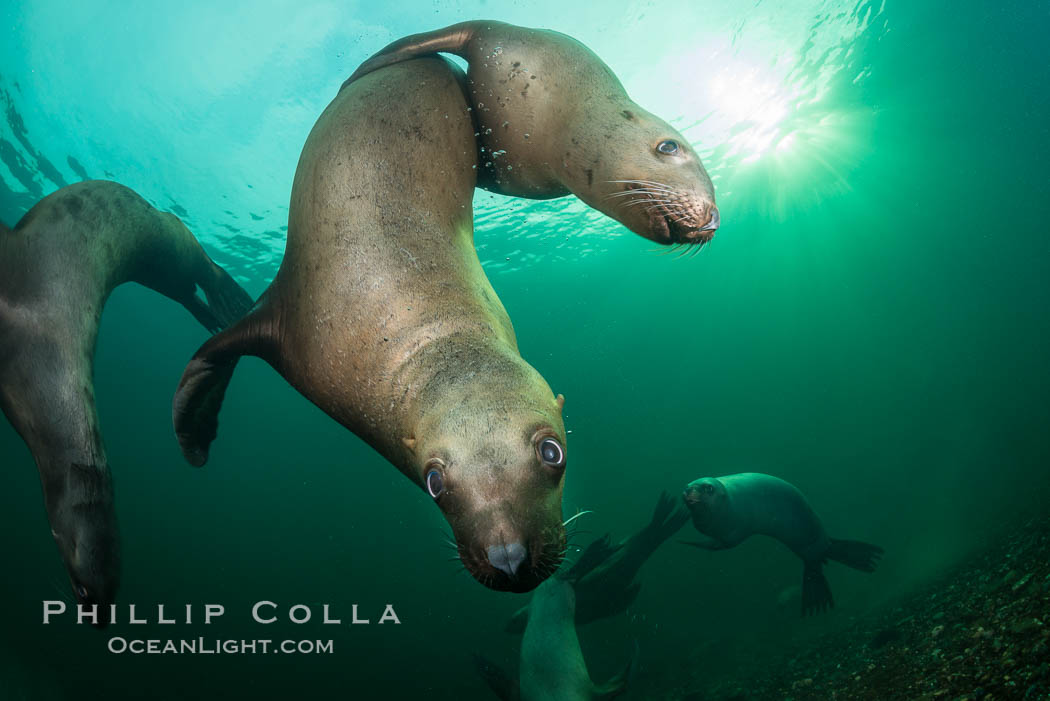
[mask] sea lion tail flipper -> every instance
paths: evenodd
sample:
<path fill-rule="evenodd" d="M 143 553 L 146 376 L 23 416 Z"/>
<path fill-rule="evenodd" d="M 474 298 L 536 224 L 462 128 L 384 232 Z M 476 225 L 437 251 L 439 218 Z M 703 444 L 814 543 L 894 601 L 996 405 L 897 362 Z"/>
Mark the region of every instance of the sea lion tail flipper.
<path fill-rule="evenodd" d="M 681 529 L 691 518 L 689 511 L 681 504 L 680 500 L 674 498 L 664 490 L 659 497 L 650 522 L 646 527 L 646 531 L 653 541 L 653 550 Z"/>
<path fill-rule="evenodd" d="M 242 319 L 232 327 L 212 337 L 196 352 L 184 371 L 173 400 L 173 422 L 176 435 L 184 456 L 189 463 L 199 467 L 207 461 L 209 447 L 217 435 L 218 422 L 217 418 L 226 390 L 238 361 L 242 355 L 254 355 L 266 358 L 272 324 L 265 322 L 266 308 L 262 307 Z"/>
<path fill-rule="evenodd" d="M 212 279 L 199 283 L 207 299 L 207 306 L 214 318 L 218 323 L 220 329 L 228 328 L 242 318 L 252 310 L 253 300 L 250 294 L 225 270 L 218 265 L 214 265 Z"/>
<path fill-rule="evenodd" d="M 358 67 L 350 77 L 342 84 L 341 89 L 365 75 L 386 66 L 420 56 L 443 52 L 452 53 L 465 58 L 465 47 L 473 37 L 480 24 L 496 24 L 492 22 L 466 21 L 437 30 L 407 36 L 393 42 L 374 54 Z"/>
<path fill-rule="evenodd" d="M 507 672 L 476 652 L 473 657 L 477 671 L 496 695 L 504 701 L 519 701 L 518 686 Z"/>
<path fill-rule="evenodd" d="M 842 563 L 852 568 L 870 573 L 874 571 L 884 551 L 881 547 L 858 541 L 848 540 L 830 539 L 830 544 L 827 554 L 828 558 Z"/>
<path fill-rule="evenodd" d="M 821 561 L 804 562 L 804 569 L 802 589 L 802 616 L 823 612 L 834 607 L 833 597 L 828 583 L 822 571 L 823 566 Z"/>
<path fill-rule="evenodd" d="M 624 693 L 629 685 L 633 680 L 637 671 L 639 655 L 639 646 L 635 641 L 633 653 L 630 660 L 626 668 L 617 675 L 602 685 L 595 686 L 594 691 L 594 698 L 598 700 L 612 699 Z"/>
<path fill-rule="evenodd" d="M 577 560 L 564 574 L 560 574 L 559 577 L 573 584 L 600 565 L 621 548 L 622 544 L 612 546 L 610 536 L 608 533 L 585 548 Z"/>

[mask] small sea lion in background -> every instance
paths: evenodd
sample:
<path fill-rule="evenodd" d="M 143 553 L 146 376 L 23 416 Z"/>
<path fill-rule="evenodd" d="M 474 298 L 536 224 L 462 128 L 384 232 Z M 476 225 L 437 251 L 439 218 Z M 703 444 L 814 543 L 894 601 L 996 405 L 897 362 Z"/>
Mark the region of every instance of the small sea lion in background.
<path fill-rule="evenodd" d="M 566 572 L 556 574 L 536 589 L 529 606 L 528 622 L 522 642 L 517 682 L 497 666 L 477 654 L 475 660 L 479 672 L 497 695 L 506 701 L 585 701 L 611 699 L 624 693 L 637 665 L 637 646 L 628 667 L 618 675 L 603 685 L 595 685 L 592 681 L 585 662 L 576 630 L 577 583 L 591 571 L 605 561 L 614 548 L 606 537 L 590 545 L 581 555 L 577 563 Z"/>
<path fill-rule="evenodd" d="M 780 541 L 802 559 L 804 566 L 802 589 L 802 615 L 820 612 L 834 606 L 832 595 L 822 569 L 828 558 L 862 571 L 873 572 L 884 549 L 864 542 L 828 538 L 820 520 L 802 493 L 792 484 L 773 476 L 759 473 L 742 473 L 717 478 L 709 477 L 696 480 L 688 484 L 683 494 L 684 501 L 690 510 L 695 527 L 706 539 L 688 544 L 708 550 L 732 548 L 754 534 L 767 535 Z"/>
<path fill-rule="evenodd" d="M 533 589 L 559 567 L 566 542 L 560 507 L 566 458 L 561 396 L 556 398 L 542 376 L 520 357 L 510 319 L 483 271 L 474 248 L 472 200 L 476 183 L 477 150 L 465 96 L 465 76 L 443 58 L 431 57 L 390 66 L 343 88 L 317 121 L 304 147 L 293 182 L 286 253 L 276 278 L 247 318 L 204 344 L 188 364 L 173 401 L 174 427 L 184 455 L 192 465 L 204 465 L 217 431 L 217 414 L 237 361 L 243 355 L 256 355 L 269 363 L 304 396 L 371 446 L 430 495 L 451 525 L 462 562 L 476 579 L 492 589 L 522 592 Z"/>
<path fill-rule="evenodd" d="M 468 61 L 469 97 L 484 158 L 478 185 L 501 194 L 538 199 L 575 195 L 590 206 L 615 219 L 635 233 L 661 244 L 706 244 L 720 225 L 713 185 L 697 154 L 679 132 L 632 101 L 611 69 L 580 42 L 562 33 L 485 20 L 464 22 L 430 32 L 412 35 L 395 41 L 365 61 L 343 85 L 347 85 L 380 68 L 414 57 L 446 51 Z"/>
<path fill-rule="evenodd" d="M 690 514 L 670 495 L 665 492 L 660 495 L 651 520 L 645 527 L 609 550 L 606 558 L 575 583 L 577 599 L 575 618 L 577 626 L 584 625 L 600 619 L 613 616 L 624 611 L 635 601 L 642 583 L 635 581 L 640 569 L 661 544 L 677 532 L 690 518 Z M 527 605 L 515 612 L 504 629 L 511 633 L 522 633 L 525 629 L 530 609 Z"/>
<path fill-rule="evenodd" d="M 99 428 L 94 396 L 93 359 L 101 312 L 112 290 L 125 282 L 138 282 L 184 305 L 212 333 L 237 320 L 251 308 L 252 299 L 230 276 L 210 259 L 190 231 L 172 214 L 160 212 L 127 187 L 108 181 L 87 181 L 59 189 L 36 204 L 13 229 L 0 229 L 0 408 L 29 447 L 39 470 L 50 526 L 79 604 L 99 604 L 105 616 L 119 583 L 120 558 L 112 479 Z M 202 289 L 207 301 L 196 295 Z"/>

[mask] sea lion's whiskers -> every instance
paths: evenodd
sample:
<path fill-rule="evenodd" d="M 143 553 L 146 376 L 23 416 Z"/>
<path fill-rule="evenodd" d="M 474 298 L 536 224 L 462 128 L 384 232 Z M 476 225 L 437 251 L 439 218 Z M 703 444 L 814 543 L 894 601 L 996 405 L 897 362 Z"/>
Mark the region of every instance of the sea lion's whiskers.
<path fill-rule="evenodd" d="M 573 516 L 563 521 L 562 526 L 566 527 L 577 519 L 584 515 L 594 513 L 593 510 L 580 510 Z"/>
<path fill-rule="evenodd" d="M 643 180 L 611 180 L 606 182 L 612 183 L 629 184 L 663 189 L 669 192 L 675 190 L 665 183 L 655 181 Z"/>

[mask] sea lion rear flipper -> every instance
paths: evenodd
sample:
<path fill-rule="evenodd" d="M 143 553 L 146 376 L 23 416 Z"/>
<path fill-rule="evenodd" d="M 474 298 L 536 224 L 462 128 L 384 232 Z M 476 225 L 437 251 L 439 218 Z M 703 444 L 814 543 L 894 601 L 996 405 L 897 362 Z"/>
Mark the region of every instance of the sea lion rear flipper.
<path fill-rule="evenodd" d="M 621 548 L 622 544 L 612 546 L 610 535 L 606 534 L 601 538 L 594 541 L 584 549 L 577 561 L 564 573 L 559 575 L 559 577 L 574 584 L 580 579 L 603 563 Z"/>
<path fill-rule="evenodd" d="M 613 699 L 625 692 L 628 686 L 633 680 L 637 670 L 639 654 L 639 647 L 636 641 L 631 659 L 626 668 L 617 675 L 603 684 L 595 686 L 593 692 L 593 698 L 599 700 Z"/>
<path fill-rule="evenodd" d="M 501 668 L 482 656 L 475 653 L 473 657 L 477 671 L 496 695 L 504 701 L 518 701 L 520 697 L 517 683 Z"/>
<path fill-rule="evenodd" d="M 467 21 L 429 32 L 410 35 L 393 42 L 374 54 L 358 67 L 350 77 L 342 84 L 341 89 L 358 79 L 382 67 L 421 56 L 442 52 L 448 52 L 465 58 L 464 49 L 480 24 L 490 25 L 496 22 Z"/>
<path fill-rule="evenodd" d="M 833 597 L 828 583 L 822 571 L 822 562 L 805 562 L 802 589 L 802 616 L 819 613 L 834 607 Z"/>
<path fill-rule="evenodd" d="M 187 365 L 173 399 L 173 422 L 176 435 L 185 458 L 193 466 L 202 466 L 207 460 L 209 447 L 217 435 L 217 418 L 226 390 L 238 361 L 242 355 L 252 355 L 267 358 L 271 325 L 266 320 L 268 315 L 264 306 L 247 316 L 230 328 L 212 337 L 200 348 Z"/>
<path fill-rule="evenodd" d="M 874 571 L 884 551 L 881 547 L 858 541 L 848 540 L 830 539 L 830 545 L 827 552 L 827 558 L 843 563 L 855 569 L 870 573 Z"/>
<path fill-rule="evenodd" d="M 646 527 L 646 531 L 653 541 L 652 547 L 654 549 L 682 528 L 691 517 L 689 511 L 681 504 L 680 500 L 673 498 L 668 492 L 664 491 L 660 495 L 651 520 Z"/>

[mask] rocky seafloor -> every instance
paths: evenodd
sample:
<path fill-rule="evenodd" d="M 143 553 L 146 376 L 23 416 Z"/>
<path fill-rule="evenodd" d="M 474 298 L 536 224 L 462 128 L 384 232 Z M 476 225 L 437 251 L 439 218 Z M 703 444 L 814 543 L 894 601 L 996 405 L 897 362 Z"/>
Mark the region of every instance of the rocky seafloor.
<path fill-rule="evenodd" d="M 659 698 L 669 701 L 723 701 L 836 699 L 980 701 L 1011 699 L 1050 700 L 1050 516 L 1030 519 L 983 550 L 912 593 L 857 619 L 849 628 L 818 636 L 808 646 L 779 658 L 763 657 L 762 665 L 735 664 L 716 673 L 677 680 Z"/>

